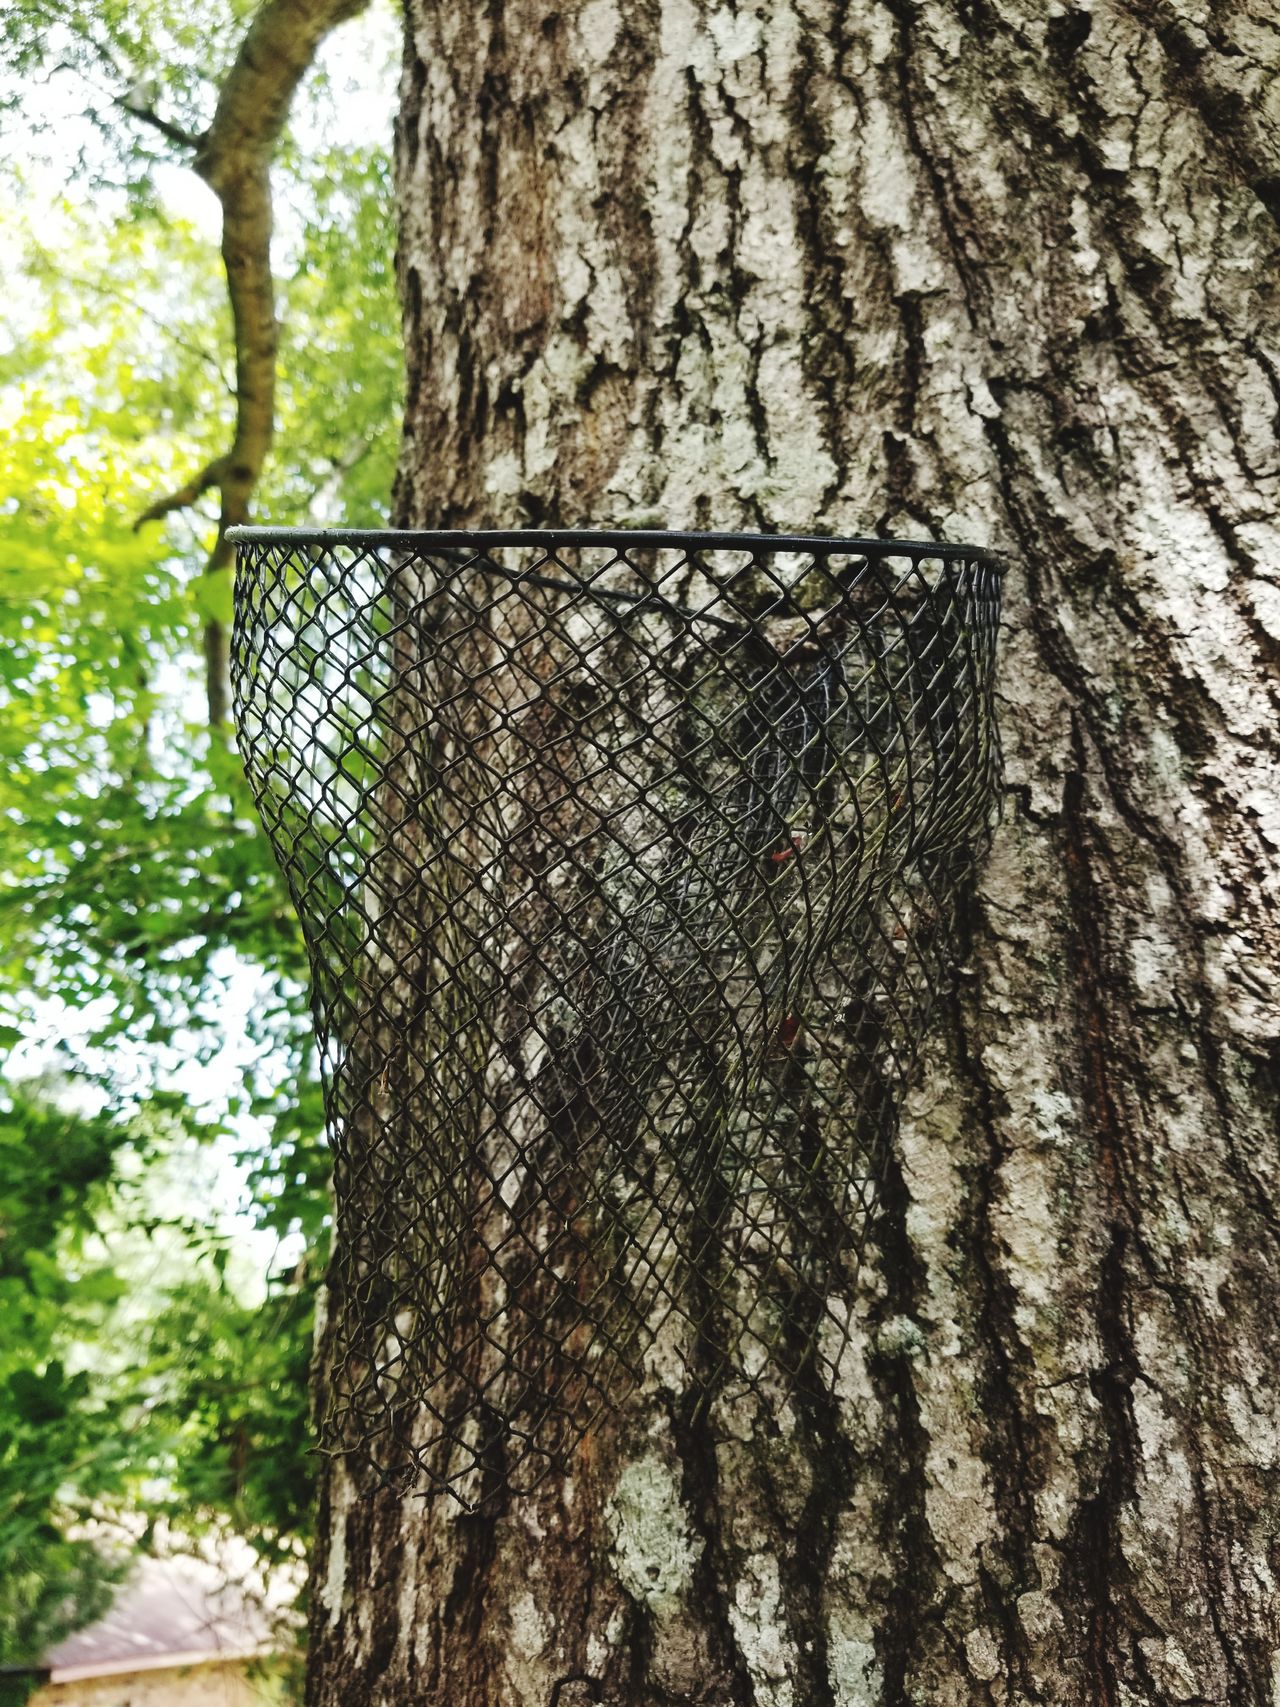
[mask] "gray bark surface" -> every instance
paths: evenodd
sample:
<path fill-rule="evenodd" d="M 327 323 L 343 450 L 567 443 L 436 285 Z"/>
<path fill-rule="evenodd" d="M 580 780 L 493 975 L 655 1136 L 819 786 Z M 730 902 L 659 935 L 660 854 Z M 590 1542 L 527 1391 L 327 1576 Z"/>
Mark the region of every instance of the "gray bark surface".
<path fill-rule="evenodd" d="M 573 1472 L 487 1518 L 369 1488 L 357 1469 L 331 1462 L 323 1474 L 308 1683 L 310 1707 L 647 1707 L 680 1702 L 763 1707 L 1272 1704 L 1280 1697 L 1280 1510 L 1277 793 L 1280 27 L 1261 11 L 1111 0 L 1084 8 L 786 0 L 737 10 L 685 0 L 593 0 L 573 11 L 410 0 L 398 157 L 409 395 L 397 519 L 412 525 L 596 522 L 893 531 L 996 543 L 1013 551 L 1000 694 L 1007 765 L 1006 815 L 972 910 L 960 979 L 908 1104 L 840 1386 L 828 1406 L 718 1408 L 698 1421 L 688 1394 L 656 1381 L 591 1437 Z"/>

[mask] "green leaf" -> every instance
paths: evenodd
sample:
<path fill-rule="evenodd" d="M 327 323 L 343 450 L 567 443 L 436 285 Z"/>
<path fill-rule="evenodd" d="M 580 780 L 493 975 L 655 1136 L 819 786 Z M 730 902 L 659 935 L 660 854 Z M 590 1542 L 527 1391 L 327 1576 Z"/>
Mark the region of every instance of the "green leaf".
<path fill-rule="evenodd" d="M 233 572 L 230 567 L 206 572 L 193 581 L 193 591 L 197 608 L 206 619 L 230 628 L 234 613 L 233 588 Z"/>

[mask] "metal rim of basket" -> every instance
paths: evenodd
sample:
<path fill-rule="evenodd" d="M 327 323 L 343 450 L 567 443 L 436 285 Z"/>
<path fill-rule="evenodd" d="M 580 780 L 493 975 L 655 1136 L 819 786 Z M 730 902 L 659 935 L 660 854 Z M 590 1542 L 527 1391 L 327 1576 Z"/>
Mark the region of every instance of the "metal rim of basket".
<path fill-rule="evenodd" d="M 723 550 L 839 553 L 980 562 L 1004 573 L 1008 565 L 1007 555 L 993 548 L 957 542 L 911 540 L 880 536 L 594 528 L 402 529 L 315 528 L 241 524 L 227 530 L 226 537 L 231 544 L 256 546 L 379 547 L 404 550 L 506 546 L 588 546 L 705 551 Z"/>
<path fill-rule="evenodd" d="M 863 558 L 867 564 L 906 557 L 914 575 L 923 561 L 986 570 L 1000 584 L 1009 564 L 1006 555 L 993 549 L 956 542 L 933 542 L 882 537 L 636 529 L 548 528 L 421 530 L 239 526 L 227 530 L 227 541 L 251 551 L 347 551 L 366 558 L 385 552 L 418 559 L 453 556 L 452 575 L 477 567 L 494 572 L 513 585 L 533 585 L 555 592 L 589 596 L 632 609 L 651 608 L 742 635 L 748 634 L 762 613 L 737 612 L 744 620 L 734 622 L 710 608 L 692 611 L 673 604 L 662 589 L 669 572 L 652 577 L 631 560 L 627 552 L 666 550 L 682 553 L 686 562 L 714 552 L 742 552 L 754 562 L 789 554 L 812 555 L 815 565 L 843 555 Z M 560 560 L 559 551 L 568 548 L 612 550 L 615 555 L 585 572 Z M 598 583 L 622 561 L 649 582 L 643 591 L 604 586 Z M 539 547 L 543 555 L 530 567 L 514 568 L 488 556 L 489 551 Z M 554 577 L 544 573 L 549 565 L 558 572 Z"/>

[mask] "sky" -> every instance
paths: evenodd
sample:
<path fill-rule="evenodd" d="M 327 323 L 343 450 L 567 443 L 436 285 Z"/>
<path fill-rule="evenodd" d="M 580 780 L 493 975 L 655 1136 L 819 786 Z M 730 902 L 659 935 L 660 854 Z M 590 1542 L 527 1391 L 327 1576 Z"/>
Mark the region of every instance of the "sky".
<path fill-rule="evenodd" d="M 363 14 L 336 28 L 319 47 L 312 82 L 327 85 L 329 96 L 317 103 L 297 102 L 291 121 L 300 148 L 310 151 L 322 142 L 334 147 L 383 143 L 389 150 L 396 103 L 400 22 L 389 0 L 375 0 Z M 86 172 L 105 165 L 107 158 L 98 129 L 85 112 L 88 104 L 101 104 L 115 92 L 102 85 L 94 88 L 70 68 L 21 89 L 21 136 L 10 116 L 5 140 L 12 156 L 17 157 L 32 202 L 51 204 L 60 197 L 102 199 L 102 184 L 87 185 Z M 153 166 L 152 179 L 163 206 L 175 216 L 189 220 L 213 242 L 219 237 L 220 219 L 216 196 L 195 174 L 177 163 Z M 287 202 L 276 206 L 276 245 L 287 248 L 291 226 Z M 10 94 L 0 81 L 0 97 Z"/>

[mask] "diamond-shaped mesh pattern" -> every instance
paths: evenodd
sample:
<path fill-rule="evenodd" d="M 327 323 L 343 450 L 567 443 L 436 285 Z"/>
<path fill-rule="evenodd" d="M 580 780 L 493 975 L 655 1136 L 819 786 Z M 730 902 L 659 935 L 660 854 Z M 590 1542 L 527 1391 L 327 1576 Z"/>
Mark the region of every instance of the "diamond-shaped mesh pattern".
<path fill-rule="evenodd" d="M 250 783 L 305 929 L 335 1171 L 336 1216 L 326 1447 L 362 1453 L 400 1486 L 450 1490 L 467 1505 L 533 1486 L 551 1464 L 566 1465 L 598 1415 L 647 1373 L 708 1395 L 744 1386 L 774 1397 L 831 1390 L 847 1336 L 851 1293 L 904 1083 L 942 976 L 957 894 L 987 841 L 999 765 L 991 698 L 1000 572 L 980 551 L 881 542 L 631 533 L 323 534 L 241 531 L 234 662 L 238 732 Z"/>

